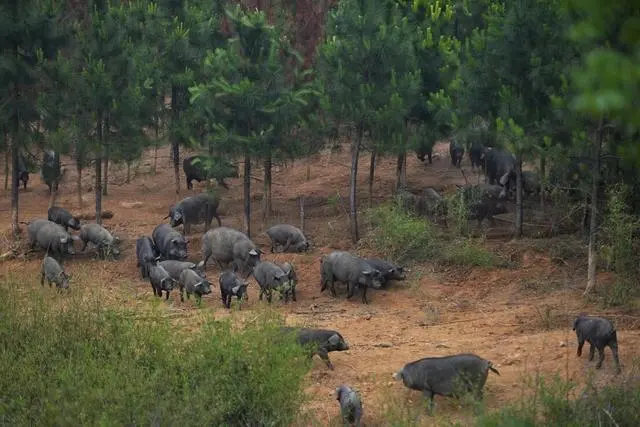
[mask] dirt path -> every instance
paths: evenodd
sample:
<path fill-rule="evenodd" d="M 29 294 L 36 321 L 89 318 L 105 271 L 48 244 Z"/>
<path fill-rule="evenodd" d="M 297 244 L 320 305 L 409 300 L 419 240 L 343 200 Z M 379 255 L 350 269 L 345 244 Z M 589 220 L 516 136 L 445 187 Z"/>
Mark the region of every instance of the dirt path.
<path fill-rule="evenodd" d="M 263 231 L 276 222 L 299 224 L 297 196 L 306 197 L 306 231 L 313 238 L 314 250 L 308 254 L 266 254 L 265 259 L 294 262 L 300 280 L 298 302 L 283 307 L 281 303 L 275 304 L 291 324 L 313 325 L 340 330 L 351 345 L 350 351 L 330 354 L 336 370 L 329 371 L 320 360 L 316 360 L 308 381 L 309 402 L 305 407 L 321 426 L 336 422 L 338 407 L 331 393 L 339 383 L 347 383 L 359 389 L 363 397 L 367 426 L 384 425 L 382 414 L 398 403 L 420 404 L 421 396 L 392 381 L 391 374 L 408 362 L 422 357 L 471 351 L 493 361 L 502 375 L 491 375 L 487 383 L 486 402 L 489 408 L 497 408 L 522 394 L 522 377 L 540 372 L 547 376 L 558 371 L 563 378 L 579 380 L 594 366 L 575 356 L 575 337 L 571 331 L 571 317 L 583 310 L 594 311 L 579 298 L 582 277 L 568 267 L 558 267 L 543 256 L 526 251 L 518 269 L 487 270 L 466 268 L 434 271 L 430 265 L 413 266 L 410 279 L 385 291 L 371 292 L 369 306 L 362 305 L 358 296 L 347 302 L 343 294 L 336 300 L 319 292 L 318 257 L 335 249 L 352 249 L 348 236 L 347 209 L 348 153 L 345 148 L 341 153 L 325 154 L 274 170 L 273 202 L 275 213 L 266 225 L 261 223 L 261 182 L 253 181 L 254 219 L 254 240 L 267 250 L 267 238 Z M 131 183 L 124 185 L 125 169 L 111 165 L 109 196 L 104 199 L 104 208 L 116 213 L 105 225 L 123 239 L 124 256 L 118 262 L 102 262 L 80 255 L 66 267 L 74 276 L 74 286 L 89 289 L 98 287 L 113 291 L 110 302 L 136 307 L 148 307 L 154 299 L 147 283 L 141 280 L 135 266 L 135 239 L 142 234 L 150 235 L 176 200 L 168 150 L 161 149 L 158 175 L 148 174 L 153 160 L 150 152 L 135 169 Z M 408 183 L 413 189 L 431 186 L 449 188 L 465 182 L 459 171 L 449 165 L 446 145 L 438 144 L 433 165 L 422 165 L 411 155 L 408 159 Z M 206 316 L 228 316 L 215 291 L 199 311 L 191 300 L 184 303 L 175 298 L 165 305 L 178 322 L 195 327 Z M 21 194 L 21 219 L 26 221 L 47 216 L 48 189 L 33 173 L 29 189 Z M 224 225 L 240 228 L 242 224 L 242 178 L 229 180 L 230 190 L 221 189 Z M 39 257 L 1 263 L 0 272 L 38 288 Z M 395 160 L 384 158 L 378 163 L 374 193 L 376 203 L 389 199 L 394 186 Z M 640 344 L 640 331 L 623 327 L 619 328 L 622 363 L 630 366 Z M 70 169 L 57 203 L 75 212 L 79 210 L 75 193 L 75 171 Z M 0 205 L 0 230 L 9 230 L 10 195 L 4 190 Z M 190 260 L 200 259 L 201 225 L 190 236 Z M 608 352 L 604 368 L 595 374 L 598 382 L 616 381 Z M 438 399 L 440 413 L 454 417 L 466 416 L 447 399 Z M 90 212 L 94 203 L 90 174 L 83 182 L 85 212 Z M 247 316 L 258 307 L 256 285 L 251 285 L 249 307 L 232 316 Z M 365 207 L 368 168 L 362 167 L 359 176 L 360 203 Z M 475 179 L 466 157 L 463 166 L 471 179 Z M 211 278 L 217 283 L 217 271 L 210 267 Z M 363 156 L 361 164 L 368 165 L 368 156 Z M 195 183 L 195 192 L 204 187 Z M 181 198 L 189 194 L 183 187 Z"/>

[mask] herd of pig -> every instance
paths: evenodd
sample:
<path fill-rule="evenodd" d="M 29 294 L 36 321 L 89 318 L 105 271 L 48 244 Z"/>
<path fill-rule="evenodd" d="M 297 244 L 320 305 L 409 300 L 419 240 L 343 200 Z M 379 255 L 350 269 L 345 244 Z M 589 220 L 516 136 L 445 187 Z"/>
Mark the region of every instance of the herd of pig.
<path fill-rule="evenodd" d="M 222 226 L 217 211 L 219 201 L 215 195 L 203 193 L 186 198 L 171 208 L 168 217 L 170 221 L 155 227 L 151 236 L 140 236 L 136 242 L 137 265 L 143 278 L 149 279 L 155 296 L 161 297 L 164 290 L 167 299 L 177 283 L 183 302 L 185 290 L 188 297 L 193 294 L 199 302 L 202 296 L 211 293 L 211 285 L 205 273 L 207 263 L 211 258 L 217 262 L 221 270 L 219 281 L 222 302 L 226 308 L 230 308 L 233 295 L 241 302 L 247 299 L 247 278 L 252 275 L 260 288 L 260 301 L 265 294 L 271 304 L 273 290 L 286 302 L 290 299 L 296 301 L 295 289 L 297 278 L 293 265 L 289 263 L 278 264 L 260 259 L 261 249 L 241 231 Z M 81 224 L 77 217 L 60 207 L 51 207 L 48 212 L 48 219 L 35 219 L 28 224 L 29 243 L 32 249 L 37 245 L 46 250 L 41 273 L 41 285 L 47 280 L 50 286 L 54 283 L 60 288 L 69 288 L 69 278 L 57 259 L 75 253 L 73 243 L 77 239 L 83 242 L 82 252 L 90 242 L 102 257 L 119 255 L 119 239 L 99 224 Z M 471 353 L 439 357 L 428 357 L 408 363 L 392 375 L 394 379 L 401 380 L 407 388 L 422 391 L 432 407 L 434 395 L 455 396 L 461 391 L 474 392 L 479 399 L 490 370 L 500 375 L 491 362 Z M 344 251 L 334 251 L 320 259 L 321 292 L 328 288 L 335 297 L 335 282 L 346 283 L 348 299 L 353 295 L 355 288 L 361 289 L 363 303 L 367 303 L 366 292 L 368 287 L 381 288 L 392 280 L 405 280 L 403 268 L 381 259 L 365 259 Z M 605 346 L 611 348 L 618 373 L 620 370 L 616 329 L 608 319 L 579 315 L 573 325 L 578 341 L 577 355 L 581 357 L 582 347 L 586 341 L 591 344 L 589 360 L 593 360 L 596 348 L 599 353 L 598 369 L 602 366 Z M 333 370 L 328 352 L 349 350 L 349 346 L 341 334 L 333 330 L 283 327 L 281 331 L 295 333 L 297 342 L 309 349 L 309 356 L 316 354 Z M 266 231 L 271 240 L 271 252 L 301 252 L 309 250 L 309 242 L 301 230 L 288 224 L 278 224 Z M 343 383 L 335 391 L 344 421 L 358 426 L 363 413 L 361 395 Z M 188 233 L 190 226 L 205 222 L 205 231 L 202 240 L 202 261 L 195 263 L 186 261 L 188 239 L 174 228 L 183 225 L 183 233 Z M 69 235 L 68 228 L 79 231 L 78 236 Z M 213 218 L 217 219 L 218 227 L 210 228 Z"/>

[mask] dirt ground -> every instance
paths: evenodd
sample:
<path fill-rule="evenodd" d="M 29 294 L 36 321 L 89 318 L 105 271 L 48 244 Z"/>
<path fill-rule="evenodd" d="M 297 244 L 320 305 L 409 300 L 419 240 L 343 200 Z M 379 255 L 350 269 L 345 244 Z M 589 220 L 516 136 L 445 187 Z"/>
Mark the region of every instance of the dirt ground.
<path fill-rule="evenodd" d="M 265 251 L 265 260 L 293 261 L 299 276 L 298 301 L 285 306 L 279 301 L 273 305 L 286 316 L 287 324 L 308 325 L 339 330 L 351 345 L 350 351 L 329 354 L 336 370 L 330 371 L 317 359 L 308 379 L 306 414 L 319 425 L 337 425 L 338 405 L 330 393 L 341 383 L 350 384 L 362 393 L 366 426 L 386 425 L 384 414 L 400 405 L 418 406 L 422 397 L 392 380 L 391 375 L 406 363 L 423 357 L 472 352 L 492 361 L 502 375 L 490 375 L 484 399 L 491 410 L 522 396 L 524 377 L 540 373 L 547 378 L 558 372 L 562 378 L 579 381 L 592 373 L 599 384 L 621 381 L 615 376 L 609 349 L 602 370 L 594 371 L 585 354 L 577 359 L 575 337 L 571 329 L 571 320 L 578 312 L 605 313 L 580 298 L 587 270 L 570 263 L 554 263 L 551 257 L 504 240 L 490 243 L 507 251 L 513 245 L 511 259 L 517 263 L 516 269 L 446 268 L 429 265 L 412 265 L 409 279 L 382 291 L 370 291 L 370 305 L 363 305 L 358 295 L 348 301 L 341 294 L 337 300 L 319 292 L 319 256 L 334 250 L 353 250 L 348 233 L 348 180 L 350 159 L 347 145 L 337 152 L 322 152 L 314 157 L 274 168 L 273 201 L 274 215 L 266 221 L 262 221 L 262 170 L 253 170 L 253 238 Z M 103 198 L 104 208 L 116 213 L 103 224 L 123 239 L 123 253 L 119 261 L 99 261 L 81 254 L 67 264 L 67 271 L 74 276 L 73 287 L 112 289 L 112 302 L 138 308 L 161 305 L 176 322 L 193 328 L 206 316 L 230 316 L 222 305 L 216 288 L 198 310 L 192 300 L 181 303 L 175 294 L 168 303 L 155 301 L 148 283 L 140 279 L 135 257 L 135 239 L 141 235 L 149 235 L 175 201 L 204 189 L 204 184 L 194 183 L 194 191 L 187 191 L 181 174 L 181 196 L 175 195 L 173 171 L 168 148 L 160 148 L 157 173 L 152 175 L 153 149 L 131 171 L 131 183 L 125 183 L 126 171 L 123 166 L 111 165 L 108 196 Z M 441 188 L 465 183 L 460 171 L 449 164 L 447 144 L 436 145 L 433 165 L 422 164 L 411 154 L 407 162 L 409 187 L 418 189 L 430 186 Z M 266 228 L 281 221 L 301 225 L 297 198 L 305 196 L 305 230 L 313 241 L 313 250 L 307 254 L 270 254 Z M 86 171 L 82 185 L 84 209 L 80 209 L 75 191 L 76 173 L 69 158 L 63 160 L 68 170 L 56 204 L 75 212 L 91 212 L 93 208 L 92 171 Z M 640 334 L 633 313 L 606 312 L 617 321 L 621 360 L 628 371 L 639 352 Z M 20 190 L 20 219 L 24 221 L 46 217 L 49 190 L 34 172 L 27 190 Z M 228 180 L 231 190 L 219 189 L 222 197 L 222 224 L 242 228 L 242 178 Z M 7 277 L 17 277 L 38 292 L 40 254 L 1 263 L 0 272 Z M 395 159 L 379 159 L 374 187 L 374 205 L 390 198 L 395 181 Z M 446 398 L 437 398 L 439 415 L 462 420 L 470 413 Z M 367 206 L 368 153 L 360 159 L 359 186 L 360 204 Z M 249 301 L 241 312 L 233 311 L 232 316 L 249 316 L 265 303 L 258 303 L 256 283 L 251 281 Z M 0 229 L 7 234 L 10 217 L 10 192 L 3 190 L 0 206 Z M 189 259 L 199 261 L 202 226 L 193 227 L 189 245 Z M 466 156 L 462 165 L 471 181 L 476 179 Z M 217 284 L 218 270 L 212 265 L 207 269 L 213 283 Z M 610 276 L 602 275 L 602 287 L 611 282 Z M 428 426 L 436 419 L 424 417 L 421 423 Z"/>

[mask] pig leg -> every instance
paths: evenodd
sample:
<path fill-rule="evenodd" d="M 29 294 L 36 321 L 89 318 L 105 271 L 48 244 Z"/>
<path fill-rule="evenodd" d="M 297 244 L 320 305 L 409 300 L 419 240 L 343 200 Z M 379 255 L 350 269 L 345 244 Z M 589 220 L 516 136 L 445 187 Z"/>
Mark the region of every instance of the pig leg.
<path fill-rule="evenodd" d="M 589 361 L 593 361 L 595 352 L 595 347 L 594 345 L 590 343 L 590 344 Z"/>
<path fill-rule="evenodd" d="M 596 369 L 600 369 L 604 360 L 605 357 L 604 352 L 604 348 L 602 347 L 598 347 L 597 349 L 599 354 L 599 358 L 598 362 L 596 366 Z"/>
<path fill-rule="evenodd" d="M 428 398 L 428 404 L 427 413 L 432 416 L 434 409 L 434 393 L 430 390 L 428 389 L 423 391 L 423 395 L 427 400 Z"/>
<path fill-rule="evenodd" d="M 87 240 L 83 240 L 83 245 L 81 249 L 82 252 L 84 252 L 87 246 L 88 242 Z"/>
<path fill-rule="evenodd" d="M 291 292 L 292 296 L 292 301 L 296 302 L 295 286 L 296 285 L 292 286 Z"/>
<path fill-rule="evenodd" d="M 582 337 L 578 338 L 578 343 L 577 356 L 580 357 L 582 353 L 582 349 L 584 345 L 585 341 Z"/>
<path fill-rule="evenodd" d="M 215 212 L 214 216 L 216 219 L 219 227 L 221 227 L 221 221 L 220 216 L 216 213 Z M 211 222 L 210 220 L 209 225 L 207 229 L 211 228 L 210 227 L 210 224 Z"/>
<path fill-rule="evenodd" d="M 350 299 L 353 295 L 355 291 L 355 285 L 351 284 L 352 283 L 347 283 L 347 299 Z"/>
<path fill-rule="evenodd" d="M 41 280 L 40 282 L 42 287 L 44 286 L 44 282 L 45 276 L 44 270 L 41 274 Z"/>
<path fill-rule="evenodd" d="M 325 348 L 321 348 L 316 352 L 319 356 L 326 364 L 329 369 L 334 370 L 334 367 L 331 362 L 328 356 L 328 352 Z"/>
<path fill-rule="evenodd" d="M 364 304 L 368 304 L 368 301 L 366 296 L 367 292 L 368 285 L 363 285 L 362 294 L 362 301 Z"/>

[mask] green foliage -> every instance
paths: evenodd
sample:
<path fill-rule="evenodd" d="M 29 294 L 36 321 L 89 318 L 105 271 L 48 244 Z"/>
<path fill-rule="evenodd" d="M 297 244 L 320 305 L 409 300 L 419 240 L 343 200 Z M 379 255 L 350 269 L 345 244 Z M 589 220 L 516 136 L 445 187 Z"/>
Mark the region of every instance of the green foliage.
<path fill-rule="evenodd" d="M 3 397 L 0 407 L 0 421 L 13 425 L 73 424 L 112 425 L 178 424 L 243 426 L 250 425 L 289 425 L 296 416 L 303 399 L 303 379 L 310 366 L 305 354 L 292 337 L 280 336 L 277 329 L 282 321 L 263 314 L 239 331 L 227 321 L 207 321 L 199 331 L 186 333 L 173 327 L 157 312 L 144 319 L 138 318 L 140 313 L 101 308 L 99 298 L 76 294 L 65 296 L 44 295 L 38 292 L 27 298 L 17 285 L 5 282 L 1 287 L 5 296 L 0 303 L 0 385 Z"/>
<path fill-rule="evenodd" d="M 497 411 L 486 414 L 476 419 L 475 425 L 479 427 L 544 426 L 589 427 L 612 426 L 636 426 L 640 420 L 640 385 L 636 380 L 628 379 L 618 384 L 614 384 L 599 388 L 589 384 L 580 394 L 578 398 L 572 400 L 568 398 L 570 393 L 576 391 L 576 385 L 565 382 L 556 376 L 550 383 L 538 378 L 533 387 L 533 396 L 526 396 L 514 405 L 509 405 Z"/>
<path fill-rule="evenodd" d="M 406 213 L 400 208 L 394 205 L 383 205 L 370 211 L 368 215 L 372 229 L 365 240 L 391 260 L 398 262 L 413 260 L 419 261 L 429 259 L 436 255 L 438 247 L 436 238 L 436 231 L 430 223 Z"/>
<path fill-rule="evenodd" d="M 439 262 L 446 265 L 492 266 L 497 264 L 496 256 L 471 240 L 452 240 L 437 230 L 430 222 L 407 213 L 401 207 L 394 204 L 386 204 L 368 211 L 368 218 L 371 228 L 363 243 L 370 245 L 389 259 L 396 262 L 417 261 L 426 261 Z"/>
<path fill-rule="evenodd" d="M 414 51 L 412 27 L 407 18 L 402 17 L 401 8 L 394 2 L 383 0 L 364 2 L 353 0 L 340 1 L 337 8 L 329 13 L 326 26 L 326 41 L 319 49 L 319 68 L 323 78 L 329 106 L 332 116 L 351 123 L 365 131 L 369 131 L 378 150 L 399 153 L 406 151 L 408 138 L 405 120 L 411 107 L 417 101 L 420 84 L 420 75 Z"/>

